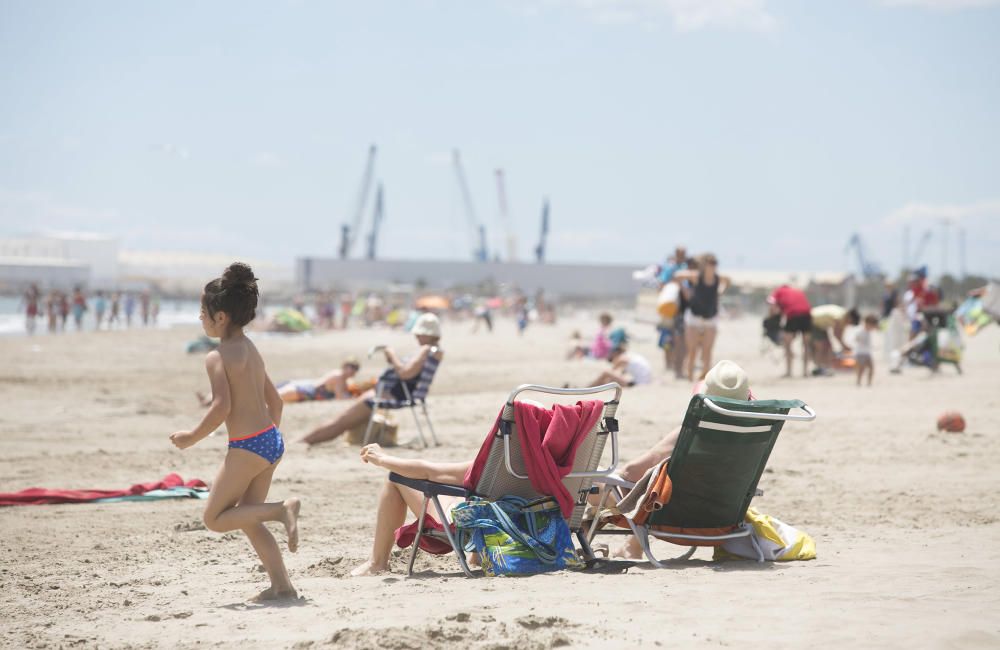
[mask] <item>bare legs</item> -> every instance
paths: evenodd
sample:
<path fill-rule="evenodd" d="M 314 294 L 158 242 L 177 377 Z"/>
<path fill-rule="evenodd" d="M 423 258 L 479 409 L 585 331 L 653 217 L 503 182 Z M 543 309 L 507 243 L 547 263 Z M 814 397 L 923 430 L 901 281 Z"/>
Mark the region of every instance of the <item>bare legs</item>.
<path fill-rule="evenodd" d="M 212 487 L 204 513 L 204 521 L 207 528 L 216 532 L 225 532 L 240 529 L 246 534 L 271 580 L 271 587 L 258 595 L 256 599 L 263 600 L 295 596 L 296 592 L 291 583 L 276 541 L 264 525 L 267 521 L 280 521 L 287 530 L 289 550 L 295 553 L 298 543 L 297 520 L 300 506 L 299 500 L 294 498 L 281 502 L 265 503 L 275 466 L 256 454 L 242 449 L 230 449 Z"/>
<path fill-rule="evenodd" d="M 685 335 L 686 339 L 688 379 L 693 382 L 695 378 L 695 360 L 700 351 L 701 371 L 699 378 L 704 378 L 711 366 L 711 359 L 717 330 L 713 327 L 696 326 L 692 327 L 689 323 Z"/>
<path fill-rule="evenodd" d="M 391 551 L 394 543 L 394 531 L 404 524 L 408 508 L 418 517 L 423 504 L 423 495 L 416 490 L 386 480 L 380 493 L 377 514 L 375 534 L 370 558 L 351 572 L 352 576 L 374 575 L 388 571 Z"/>
<path fill-rule="evenodd" d="M 353 427 L 366 423 L 371 416 L 372 409 L 364 401 L 373 397 L 374 391 L 368 391 L 354 402 L 351 406 L 332 421 L 315 429 L 299 440 L 312 446 L 313 445 L 334 439 Z"/>
<path fill-rule="evenodd" d="M 601 373 L 588 387 L 600 386 L 605 384 L 614 382 L 622 386 L 628 386 L 632 380 L 629 376 L 624 373 L 613 370 L 606 370 Z"/>
<path fill-rule="evenodd" d="M 792 349 L 796 333 L 786 331 L 782 333 L 782 340 L 785 353 L 786 365 L 786 372 L 784 377 L 792 377 L 792 367 L 794 356 Z M 808 332 L 801 332 L 802 344 L 802 371 L 803 377 L 808 377 L 809 346 L 810 344 Z"/>

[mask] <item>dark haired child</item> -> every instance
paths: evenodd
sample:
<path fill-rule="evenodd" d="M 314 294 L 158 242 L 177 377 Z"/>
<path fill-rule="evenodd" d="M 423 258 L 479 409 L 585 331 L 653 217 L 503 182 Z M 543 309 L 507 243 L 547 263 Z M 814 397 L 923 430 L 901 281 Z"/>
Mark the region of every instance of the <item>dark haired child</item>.
<path fill-rule="evenodd" d="M 276 541 L 263 522 L 281 522 L 287 531 L 289 551 L 297 551 L 299 499 L 291 498 L 281 502 L 265 502 L 274 471 L 283 454 L 284 444 L 278 428 L 282 411 L 282 401 L 266 373 L 263 360 L 253 343 L 244 335 L 243 328 L 254 318 L 258 297 L 256 280 L 250 267 L 240 262 L 227 267 L 222 277 L 209 282 L 204 289 L 200 318 L 206 335 L 222 339 L 219 347 L 206 355 L 206 366 L 212 389 L 211 406 L 195 430 L 174 432 L 169 438 L 180 450 L 194 445 L 225 422 L 229 437 L 227 454 L 211 489 L 204 512 L 204 522 L 207 528 L 220 533 L 239 529 L 245 532 L 270 577 L 271 586 L 256 596 L 255 601 L 296 597 Z"/>
<path fill-rule="evenodd" d="M 862 325 L 855 334 L 855 342 L 854 353 L 857 375 L 856 380 L 857 386 L 861 385 L 862 377 L 867 371 L 867 385 L 871 386 L 874 371 L 872 349 L 872 333 L 878 329 L 878 317 L 873 314 L 869 314 L 864 317 Z"/>

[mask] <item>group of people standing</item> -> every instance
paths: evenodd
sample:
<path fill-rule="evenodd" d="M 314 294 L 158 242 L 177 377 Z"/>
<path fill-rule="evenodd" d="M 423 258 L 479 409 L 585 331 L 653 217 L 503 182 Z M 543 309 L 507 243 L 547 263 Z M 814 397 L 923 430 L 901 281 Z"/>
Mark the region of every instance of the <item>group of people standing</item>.
<path fill-rule="evenodd" d="M 77 330 L 85 329 L 85 313 L 90 310 L 91 304 L 82 286 L 78 285 L 69 292 L 51 288 L 44 297 L 38 286 L 33 284 L 23 293 L 22 302 L 25 312 L 25 326 L 29 335 L 35 333 L 39 320 L 44 318 L 50 333 L 65 332 L 70 315 Z M 109 294 L 101 289 L 93 294 L 94 329 L 121 327 L 131 327 L 138 307 L 142 326 L 156 325 L 160 309 L 159 297 L 147 290 L 140 292 L 113 292 Z"/>
<path fill-rule="evenodd" d="M 685 247 L 678 245 L 673 255 L 661 268 L 657 279 L 661 290 L 671 282 L 679 286 L 676 309 L 672 317 L 662 320 L 658 327 L 660 334 L 659 344 L 664 350 L 666 367 L 673 370 L 677 378 L 693 381 L 700 361 L 699 378 L 703 378 L 710 367 L 717 333 L 720 297 L 731 284 L 729 277 L 719 274 L 717 258 L 711 252 L 695 257 L 689 257 Z"/>

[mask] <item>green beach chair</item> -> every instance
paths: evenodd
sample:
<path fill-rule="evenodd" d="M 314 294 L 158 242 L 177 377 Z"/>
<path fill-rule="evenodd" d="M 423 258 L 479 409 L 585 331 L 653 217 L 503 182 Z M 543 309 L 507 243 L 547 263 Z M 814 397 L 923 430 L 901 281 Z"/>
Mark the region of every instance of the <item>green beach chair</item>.
<path fill-rule="evenodd" d="M 588 532 L 591 538 L 596 534 L 635 535 L 651 563 L 662 569 L 665 565 L 654 556 L 650 546 L 649 536 L 691 548 L 674 560 L 688 559 L 699 546 L 718 546 L 727 540 L 748 536 L 758 553 L 758 560 L 763 562 L 763 556 L 744 520 L 752 498 L 760 494 L 757 486 L 777 437 L 786 421 L 813 421 L 817 414 L 800 400 L 760 400 L 748 401 L 699 395 L 692 396 L 675 447 L 666 467 L 672 486 L 671 498 L 661 508 L 651 511 L 641 524 L 626 515 L 618 515 L 611 521 L 620 527 L 599 529 L 600 517 L 595 518 Z M 601 507 L 610 495 L 615 495 L 617 504 L 634 484 L 615 475 L 594 480 L 606 486 L 601 499 Z M 801 410 L 805 415 L 791 415 L 792 410 Z"/>

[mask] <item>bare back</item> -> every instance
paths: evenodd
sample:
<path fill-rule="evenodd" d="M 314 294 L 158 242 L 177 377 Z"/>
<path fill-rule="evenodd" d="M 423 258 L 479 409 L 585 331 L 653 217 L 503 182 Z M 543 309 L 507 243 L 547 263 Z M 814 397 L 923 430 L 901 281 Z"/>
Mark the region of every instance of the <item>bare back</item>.
<path fill-rule="evenodd" d="M 266 392 L 268 381 L 263 360 L 253 343 L 246 336 L 240 336 L 234 340 L 224 340 L 217 349 L 222 358 L 230 393 L 230 410 L 225 422 L 230 438 L 239 438 L 259 432 L 275 424 L 267 406 Z"/>

